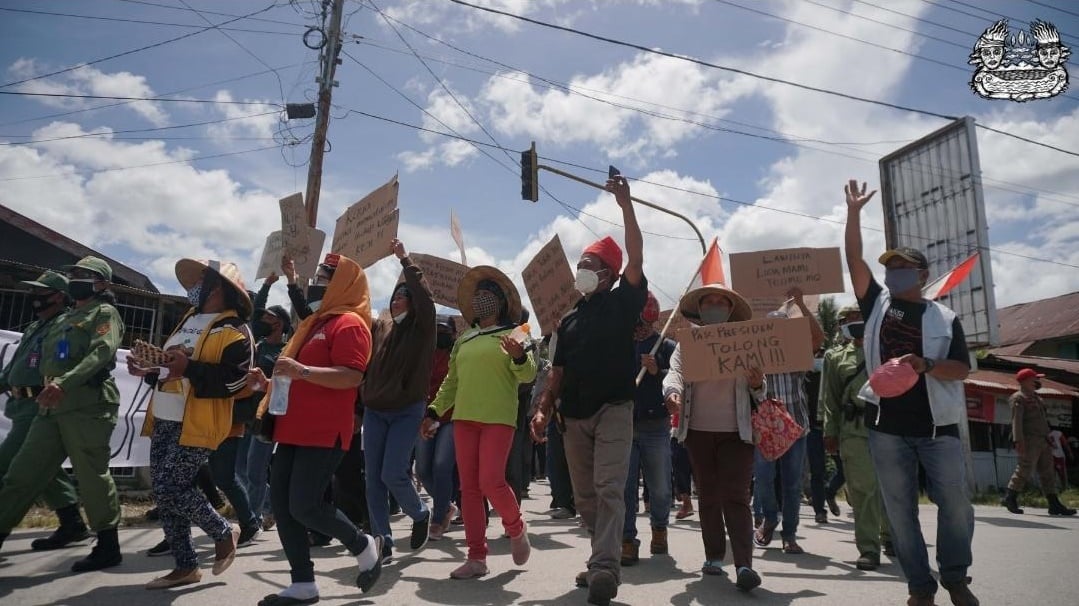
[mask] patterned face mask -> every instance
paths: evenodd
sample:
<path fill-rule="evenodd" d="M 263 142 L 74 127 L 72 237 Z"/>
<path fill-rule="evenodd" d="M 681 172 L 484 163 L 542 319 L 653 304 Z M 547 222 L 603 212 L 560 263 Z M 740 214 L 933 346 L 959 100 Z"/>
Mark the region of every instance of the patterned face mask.
<path fill-rule="evenodd" d="M 493 293 L 487 290 L 477 290 L 473 296 L 472 300 L 472 304 L 475 320 L 480 320 L 490 318 L 495 316 L 499 313 L 500 302 L 497 296 Z"/>
<path fill-rule="evenodd" d="M 187 297 L 190 304 L 194 307 L 200 307 L 202 289 L 203 285 L 201 281 L 186 291 Z"/>

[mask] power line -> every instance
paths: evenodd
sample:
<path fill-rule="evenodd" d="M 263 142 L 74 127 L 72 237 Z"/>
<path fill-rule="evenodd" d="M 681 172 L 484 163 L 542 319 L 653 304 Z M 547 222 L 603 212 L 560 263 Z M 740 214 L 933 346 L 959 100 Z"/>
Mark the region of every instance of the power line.
<path fill-rule="evenodd" d="M 1037 0 L 1026 0 L 1029 2 L 1036 5 L 1052 9 L 1072 16 L 1079 17 L 1079 13 L 1072 11 L 1067 10 L 1058 6 L 1051 5 L 1047 3 L 1041 2 Z"/>
<path fill-rule="evenodd" d="M 1014 22 L 1030 25 L 1028 21 L 1007 16 L 997 12 L 990 11 L 981 7 L 961 2 L 954 3 L 980 11 L 984 14 L 982 15 L 974 14 L 954 7 L 942 4 L 933 0 L 921 0 L 923 3 L 972 18 L 984 24 L 987 18 L 998 19 L 1002 17 Z M 1079 40 L 1079 38 L 1065 34 L 1061 34 L 1061 38 L 1070 38 L 1073 40 Z"/>
<path fill-rule="evenodd" d="M 203 28 L 196 24 L 187 24 L 115 17 L 108 17 L 37 10 L 0 7 L 0 11 L 48 16 L 53 16 L 111 22 L 190 28 Z M 286 32 L 240 28 L 220 28 L 224 30 L 242 32 L 294 36 L 295 32 Z M 289 24 L 298 27 L 302 27 L 295 24 Z"/>
<path fill-rule="evenodd" d="M 168 102 L 225 105 L 268 105 L 283 108 L 283 105 L 268 102 L 256 101 L 241 101 L 206 99 L 193 99 L 162 97 L 140 97 L 97 95 L 66 93 L 50 93 L 15 91 L 0 91 L 0 95 L 42 97 L 113 100 L 121 100 L 133 102 Z M 120 104 L 112 104 L 106 107 Z"/>
<path fill-rule="evenodd" d="M 482 11 L 509 17 L 543 27 L 574 34 L 607 43 L 688 62 L 720 70 L 827 95 L 951 121 L 956 121 L 956 117 L 925 110 L 868 98 L 764 75 L 742 69 L 717 64 L 686 55 L 681 55 L 568 27 L 542 21 L 506 11 L 470 3 L 463 0 L 449 0 L 450 2 Z M 1074 156 L 1079 157 L 1079 152 L 1068 150 L 1004 131 L 994 131 L 1012 138 Z M 986 128 L 979 123 L 977 127 Z"/>
<path fill-rule="evenodd" d="M 844 221 L 819 216 L 797 211 L 754 203 L 652 181 L 626 177 L 630 181 L 646 184 L 751 208 L 766 210 L 826 223 L 845 225 Z M 474 145 L 501 149 L 503 151 L 514 151 L 507 148 L 457 135 L 436 130 L 394 119 L 346 107 L 346 115 L 355 114 L 381 121 L 470 143 Z M 1079 265 L 988 247 L 980 247 L 984 250 L 1010 256 L 1072 268 L 1079 269 Z M 606 175 L 607 170 L 588 166 L 541 155 L 541 159 L 563 165 Z M 917 239 L 934 242 L 933 238 L 915 236 L 910 234 L 901 234 Z M 676 239 L 696 240 L 694 238 L 684 238 L 662 234 L 654 234 Z M 863 227 L 868 230 L 883 233 L 883 228 Z"/>
<path fill-rule="evenodd" d="M 107 137 L 114 134 L 123 134 L 164 131 L 195 127 L 242 120 L 280 113 L 277 111 L 271 111 L 251 115 L 235 117 L 170 126 L 140 129 L 130 129 L 97 133 L 89 133 L 44 139 L 16 142 L 0 142 L 1 146 L 26 145 L 57 141 L 93 137 Z M 0 135 L 0 137 L 18 138 L 25 137 L 30 137 L 34 135 Z"/>
<path fill-rule="evenodd" d="M 266 12 L 274 8 L 277 4 L 276 0 L 267 7 L 227 21 L 173 38 L 111 55 L 46 73 L 1 84 L 0 88 L 4 88 L 73 71 L 85 67 L 162 46 L 198 35 L 204 32 L 250 17 Z"/>
<path fill-rule="evenodd" d="M 803 0 L 804 2 L 857 18 L 863 20 L 879 24 L 894 29 L 906 32 L 921 37 L 955 47 L 969 50 L 971 46 L 958 43 L 947 39 L 934 36 L 866 16 L 857 14 L 851 11 L 832 6 L 813 0 Z M 877 6 L 864 2 L 860 3 L 872 6 Z M 878 6 L 877 9 L 888 10 Z M 914 19 L 914 17 L 907 17 Z"/>
<path fill-rule="evenodd" d="M 143 0 L 115 0 L 121 2 L 149 6 L 171 10 L 187 12 L 187 9 L 172 5 L 156 3 Z M 290 26 L 294 27 L 300 25 L 292 22 L 262 17 L 248 17 L 249 20 Z M 202 9 L 199 9 L 205 14 L 227 17 L 238 17 L 239 15 Z"/>
<path fill-rule="evenodd" d="M 636 112 L 653 117 L 677 121 L 724 133 L 746 136 L 785 144 L 809 150 L 875 164 L 878 158 L 859 155 L 863 151 L 848 148 L 847 146 L 889 143 L 909 143 L 909 140 L 848 143 L 806 138 L 748 123 L 726 120 L 705 114 L 626 97 L 603 91 L 595 92 L 689 114 L 696 114 L 722 122 L 727 122 L 781 135 L 781 137 L 774 137 L 732 129 L 719 127 L 714 125 L 615 102 L 581 92 L 571 85 L 546 78 L 522 69 L 453 45 L 392 17 L 387 17 L 402 26 L 458 52 L 528 76 L 541 82 L 540 86 L 553 90 L 560 90 L 572 95 L 580 96 L 618 108 Z M 1036 193 L 1076 200 L 1075 196 L 982 176 L 985 187 L 1016 194 Z M 502 74 L 435 58 L 426 57 L 440 63 L 508 79 L 515 82 L 522 83 L 519 79 Z M 851 149 L 852 154 L 803 144 L 804 141 Z M 940 176 L 950 176 L 951 171 L 940 172 L 937 167 L 921 162 L 914 163 Z M 1070 202 L 1064 199 L 1056 199 L 1042 195 L 1043 200 L 1079 207 L 1079 202 Z M 404 54 L 409 52 L 373 44 L 367 38 L 361 42 L 370 46 Z M 993 184 L 994 183 L 1022 188 L 1018 190 Z"/>
<path fill-rule="evenodd" d="M 278 149 L 280 145 L 272 145 L 256 148 L 209 155 L 203 155 L 185 159 L 144 164 L 91 170 L 86 172 L 92 174 L 131 170 L 165 165 L 178 164 L 246 154 L 274 149 Z M 72 176 L 73 172 L 64 172 L 41 175 L 37 175 L 0 178 L 0 182 L 56 178 Z"/>

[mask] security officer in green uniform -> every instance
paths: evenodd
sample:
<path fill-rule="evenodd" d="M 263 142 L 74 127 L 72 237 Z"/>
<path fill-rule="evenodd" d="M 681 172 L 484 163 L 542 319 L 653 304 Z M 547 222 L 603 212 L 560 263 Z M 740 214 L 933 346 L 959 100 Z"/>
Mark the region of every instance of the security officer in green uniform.
<path fill-rule="evenodd" d="M 868 445 L 868 431 L 863 421 L 865 403 L 858 398 L 859 391 L 868 380 L 863 349 L 864 323 L 859 309 L 853 306 L 842 309 L 839 314 L 840 327 L 848 342 L 834 347 L 825 354 L 819 402 L 819 413 L 822 417 L 825 450 L 830 454 L 839 454 L 843 464 L 849 501 L 854 511 L 855 525 L 855 542 L 860 554 L 855 566 L 862 570 L 874 570 L 879 567 L 882 542 L 888 542 L 888 526 L 884 516 L 882 500 Z"/>
<path fill-rule="evenodd" d="M 0 445 L 0 479 L 8 472 L 12 461 L 24 443 L 33 420 L 38 415 L 39 407 L 35 399 L 43 389 L 43 378 L 40 371 L 42 357 L 49 355 L 42 347 L 45 334 L 66 309 L 68 298 L 68 279 L 55 271 L 46 271 L 35 281 L 21 282 L 31 287 L 29 301 L 37 319 L 26 328 L 9 364 L 0 371 L 0 393 L 8 393 L 4 414 L 12 420 L 11 430 Z M 90 537 L 89 532 L 79 512 L 75 487 L 65 472 L 61 471 L 46 485 L 41 495 L 50 508 L 55 511 L 60 521 L 60 526 L 50 537 L 33 540 L 31 547 L 35 550 L 58 549 Z"/>
<path fill-rule="evenodd" d="M 97 535 L 97 541 L 89 556 L 74 563 L 72 571 L 81 572 L 116 566 L 122 562 L 117 533 L 120 511 L 115 484 L 109 472 L 110 438 L 118 417 L 119 393 L 111 374 L 124 329 L 120 315 L 113 305 L 114 295 L 107 289 L 112 277 L 111 267 L 101 259 L 89 256 L 70 267 L 68 292 L 75 306 L 58 319 L 44 337 L 40 370 L 45 380 L 43 389 L 36 399 L 40 410 L 0 489 L 0 542 L 20 522 L 37 496 L 53 478 L 66 458 L 70 458 L 91 528 Z"/>

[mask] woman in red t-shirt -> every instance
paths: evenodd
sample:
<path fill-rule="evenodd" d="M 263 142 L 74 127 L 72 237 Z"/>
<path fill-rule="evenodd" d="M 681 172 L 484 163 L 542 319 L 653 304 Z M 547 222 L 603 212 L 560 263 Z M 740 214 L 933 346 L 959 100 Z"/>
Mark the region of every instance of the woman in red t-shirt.
<path fill-rule="evenodd" d="M 290 606 L 317 602 L 320 596 L 314 578 L 307 528 L 339 539 L 359 561 L 358 587 L 366 593 L 374 584 L 381 573 L 381 539 L 363 533 L 341 512 L 322 498 L 351 441 L 354 427 L 354 402 L 371 354 L 370 296 L 366 277 L 361 267 L 349 258 L 330 253 L 319 267 L 314 284 L 309 291 L 309 305 L 315 312 L 301 322 L 274 366 L 274 377 L 290 377 L 287 412 L 275 418 L 274 440 L 278 445 L 271 472 L 270 499 L 283 549 L 290 565 L 291 585 L 280 593 L 264 597 L 258 606 Z M 257 368 L 248 375 L 256 390 L 269 392 L 265 375 Z M 268 410 L 269 394 L 260 407 L 260 416 Z"/>

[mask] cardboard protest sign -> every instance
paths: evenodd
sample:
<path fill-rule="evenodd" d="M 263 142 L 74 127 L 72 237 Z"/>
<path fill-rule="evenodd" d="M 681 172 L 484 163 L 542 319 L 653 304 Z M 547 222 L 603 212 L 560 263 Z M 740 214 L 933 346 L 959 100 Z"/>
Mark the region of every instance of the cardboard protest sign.
<path fill-rule="evenodd" d="M 543 246 L 522 272 L 522 278 L 543 336 L 552 333 L 564 314 L 570 309 L 581 296 L 574 287 L 574 276 L 559 238 L 556 234 L 548 243 Z"/>
<path fill-rule="evenodd" d="M 399 184 L 396 174 L 392 179 L 351 206 L 337 219 L 333 239 L 332 252 L 347 256 L 366 268 L 383 258 L 391 254 L 390 241 L 397 236 L 399 212 L 397 207 Z"/>
<path fill-rule="evenodd" d="M 781 296 L 775 296 L 773 297 L 759 297 L 749 298 L 748 300 L 753 312 L 753 319 L 763 319 L 767 317 L 768 313 L 779 310 L 787 312 L 790 318 L 795 318 L 802 317 L 802 313 L 793 302 L 787 303 L 788 298 Z M 807 295 L 803 297 L 806 305 L 814 314 L 819 304 L 819 295 Z"/>
<path fill-rule="evenodd" d="M 458 287 L 464 275 L 470 268 L 456 262 L 435 256 L 417 253 L 410 253 L 409 257 L 423 272 L 425 278 L 432 292 L 432 297 L 435 303 L 456 309 L 458 305 L 457 296 Z M 404 281 L 404 273 L 398 278 L 398 283 Z"/>
<path fill-rule="evenodd" d="M 301 276 L 309 277 L 315 275 L 325 241 L 326 234 L 320 230 L 304 226 L 304 232 L 307 243 L 298 254 L 292 256 L 296 270 Z M 280 273 L 282 257 L 286 253 L 284 243 L 283 232 L 279 230 L 271 233 L 266 239 L 256 275 L 256 279 L 262 279 L 273 273 Z"/>
<path fill-rule="evenodd" d="M 309 228 L 302 194 L 296 193 L 280 200 L 279 203 L 281 215 L 282 236 L 284 251 L 294 259 L 307 252 L 307 248 L 310 244 L 307 239 L 307 232 Z"/>
<path fill-rule="evenodd" d="M 655 330 L 661 331 L 669 318 L 673 312 L 674 317 L 666 333 L 666 337 L 673 339 L 681 329 L 690 328 L 690 322 L 675 309 L 660 312 L 659 319 L 654 324 Z"/>
<path fill-rule="evenodd" d="M 838 248 L 794 248 L 729 254 L 733 289 L 745 297 L 783 296 L 793 287 L 800 287 L 804 294 L 819 294 L 843 292 L 844 288 L 840 253 Z"/>
<path fill-rule="evenodd" d="M 681 350 L 682 373 L 686 380 L 695 381 L 720 379 L 738 376 L 750 368 L 759 368 L 767 374 L 812 370 L 813 356 L 809 319 L 793 319 L 771 319 L 719 324 L 683 329 L 677 335 Z"/>

